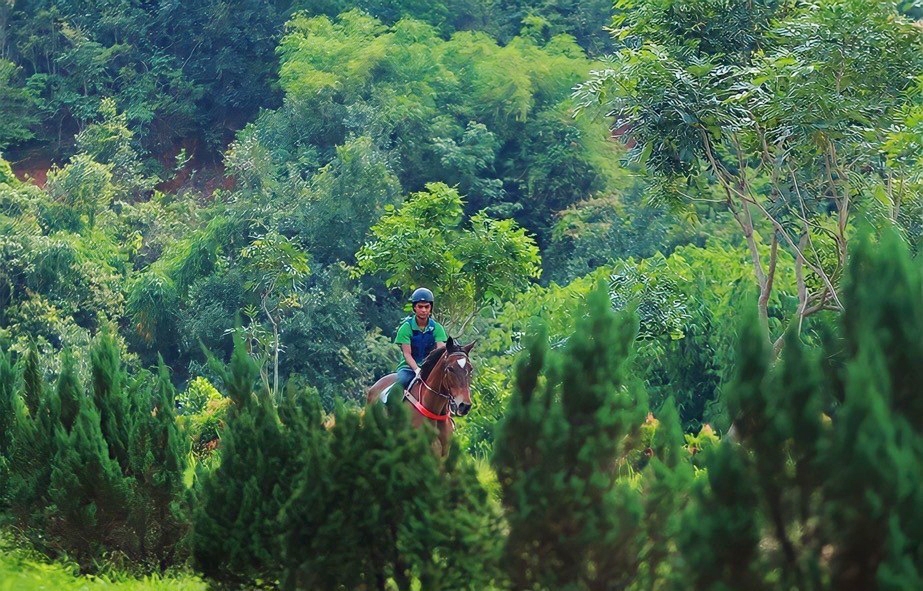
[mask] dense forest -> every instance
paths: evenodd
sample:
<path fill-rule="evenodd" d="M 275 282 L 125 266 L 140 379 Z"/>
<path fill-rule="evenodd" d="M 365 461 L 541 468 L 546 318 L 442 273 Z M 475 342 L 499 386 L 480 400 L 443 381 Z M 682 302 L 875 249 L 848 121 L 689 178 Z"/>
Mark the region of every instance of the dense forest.
<path fill-rule="evenodd" d="M 923 29 L 923 8 L 910 0 L 466 0 L 142 1 L 0 0 L 0 589 L 177 589 L 238 588 L 336 590 L 923 590 L 923 362 Z M 431 453 L 432 429 L 410 429 L 412 409 L 397 396 L 366 408 L 364 391 L 401 359 L 393 337 L 420 285 L 435 292 L 435 316 L 457 342 L 472 343 L 472 413 L 455 417 L 454 445 L 445 459 Z"/>

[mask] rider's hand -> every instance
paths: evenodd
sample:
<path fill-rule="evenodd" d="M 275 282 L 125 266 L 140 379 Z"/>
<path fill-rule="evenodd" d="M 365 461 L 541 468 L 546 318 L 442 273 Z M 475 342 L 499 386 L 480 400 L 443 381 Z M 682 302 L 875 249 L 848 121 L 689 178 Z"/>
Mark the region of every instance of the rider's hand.
<path fill-rule="evenodd" d="M 421 369 L 419 366 L 414 369 L 415 377 L 419 378 L 421 370 Z"/>

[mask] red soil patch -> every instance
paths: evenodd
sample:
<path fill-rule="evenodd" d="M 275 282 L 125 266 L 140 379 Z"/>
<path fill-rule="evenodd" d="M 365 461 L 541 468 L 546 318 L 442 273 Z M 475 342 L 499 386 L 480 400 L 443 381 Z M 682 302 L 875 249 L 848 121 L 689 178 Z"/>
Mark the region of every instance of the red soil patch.
<path fill-rule="evenodd" d="M 42 188 L 46 186 L 48 172 L 54 164 L 48 157 L 27 157 L 18 161 L 10 162 L 11 168 L 14 174 L 20 181 L 34 184 Z"/>

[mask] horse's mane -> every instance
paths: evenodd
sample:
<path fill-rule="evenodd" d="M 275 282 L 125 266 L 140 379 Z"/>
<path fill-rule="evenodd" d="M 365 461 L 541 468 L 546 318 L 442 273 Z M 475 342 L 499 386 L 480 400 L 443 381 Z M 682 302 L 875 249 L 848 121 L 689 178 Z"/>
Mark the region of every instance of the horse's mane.
<path fill-rule="evenodd" d="M 431 351 L 424 360 L 421 369 L 420 375 L 421 379 L 426 380 L 437 363 L 444 353 L 449 354 L 461 350 L 461 347 L 455 344 L 454 340 L 450 337 L 447 342 L 445 348 L 436 348 Z"/>

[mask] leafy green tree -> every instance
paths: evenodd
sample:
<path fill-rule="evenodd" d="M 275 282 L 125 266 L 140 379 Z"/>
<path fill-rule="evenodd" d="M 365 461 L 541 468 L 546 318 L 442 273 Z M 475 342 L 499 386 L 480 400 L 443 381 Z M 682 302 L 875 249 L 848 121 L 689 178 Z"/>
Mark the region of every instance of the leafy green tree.
<path fill-rule="evenodd" d="M 921 156 L 923 145 L 923 102 L 921 93 L 923 81 L 913 89 L 914 102 L 902 109 L 897 124 L 890 132 L 884 148 L 887 160 L 888 169 L 893 172 L 886 177 L 883 194 L 878 195 L 883 211 L 881 217 L 890 225 L 899 227 L 917 253 L 923 243 L 923 200 L 921 190 L 923 186 L 923 160 Z"/>
<path fill-rule="evenodd" d="M 389 161 L 405 192 L 421 191 L 432 181 L 456 185 L 469 197 L 465 212 L 471 215 L 485 208 L 496 217 L 512 217 L 540 237 L 549 232 L 549 215 L 596 191 L 614 187 L 620 175 L 605 119 L 573 121 L 570 97 L 572 87 L 587 77 L 593 65 L 571 38 L 556 36 L 541 46 L 519 37 L 502 46 L 484 32 L 459 32 L 446 41 L 427 24 L 406 18 L 389 27 L 366 14 L 351 10 L 337 18 L 296 16 L 280 45 L 280 84 L 285 94 L 285 105 L 277 111 L 264 114 L 246 133 L 248 177 L 259 176 L 258 186 L 282 193 L 287 200 L 316 165 L 324 166 L 336 158 L 336 149 L 357 137 L 366 137 Z"/>
<path fill-rule="evenodd" d="M 96 162 L 110 167 L 117 197 L 129 200 L 136 200 L 145 196 L 151 192 L 156 180 L 145 174 L 140 154 L 134 145 L 134 132 L 129 128 L 126 113 L 118 113 L 115 101 L 110 98 L 103 98 L 99 110 L 100 121 L 89 125 L 77 134 L 75 141 L 78 153 L 86 154 Z"/>
<path fill-rule="evenodd" d="M 385 153 L 376 149 L 370 137 L 359 137 L 336 147 L 336 158 L 322 168 L 311 178 L 309 191 L 295 213 L 294 221 L 304 244 L 318 262 L 324 265 L 331 265 L 339 261 L 351 262 L 361 246 L 369 229 L 383 214 L 385 206 L 398 204 L 401 192 L 400 185 L 390 168 Z"/>
<path fill-rule="evenodd" d="M 112 182 L 112 167 L 93 161 L 88 155 L 80 154 L 71 159 L 70 163 L 59 169 L 55 168 L 49 172 L 47 190 L 52 198 L 86 217 L 86 224 L 91 230 L 94 226 L 97 214 L 109 206 L 115 194 L 115 188 Z"/>
<path fill-rule="evenodd" d="M 462 200 L 457 191 L 441 183 L 428 184 L 427 192 L 415 193 L 398 209 L 391 207 L 371 231 L 374 239 L 357 252 L 357 274 L 385 273 L 387 286 L 410 290 L 413 286 L 428 285 L 437 290 L 442 317 L 453 330 L 462 332 L 481 309 L 506 297 L 525 287 L 530 278 L 536 278 L 540 271 L 540 258 L 533 240 L 511 220 L 494 220 L 482 212 L 471 216 L 468 227 L 462 225 Z"/>
<path fill-rule="evenodd" d="M 30 0 L 13 4 L 5 16 L 4 55 L 22 67 L 29 90 L 39 98 L 44 129 L 41 135 L 60 149 L 89 122 L 94 121 L 101 98 L 111 97 L 139 139 L 148 147 L 170 147 L 180 139 L 192 137 L 202 152 L 223 147 L 237 128 L 261 107 L 274 105 L 276 96 L 270 89 L 276 61 L 273 51 L 283 26 L 285 5 L 247 0 L 212 0 L 185 7 L 169 2 L 138 2 L 127 0 L 89 5 L 71 0 Z"/>
<path fill-rule="evenodd" d="M 177 320 L 181 301 L 174 284 L 170 279 L 155 271 L 149 271 L 135 277 L 129 287 L 126 302 L 126 313 L 132 322 L 133 334 L 144 348 L 150 349 L 155 347 L 172 358 L 175 354 L 174 349 L 178 345 Z"/>
<path fill-rule="evenodd" d="M 749 249 L 760 294 L 757 307 L 764 326 L 768 326 L 768 309 L 781 257 L 793 261 L 799 305 L 788 321 L 800 329 L 805 318 L 825 310 L 842 310 L 840 280 L 847 261 L 854 218 L 874 214 L 874 195 L 888 199 L 882 179 L 896 180 L 879 155 L 907 95 L 913 74 L 920 71 L 922 33 L 896 14 L 894 3 L 832 0 L 803 5 L 772 2 L 698 2 L 624 3 L 625 11 L 616 23 L 627 44 L 612 67 L 600 71 L 577 91 L 582 104 L 603 103 L 617 115 L 618 130 L 636 144 L 631 153 L 659 179 L 657 194 L 674 202 L 710 198 L 736 222 Z M 777 352 L 782 343 L 781 331 L 773 333 Z"/>
<path fill-rule="evenodd" d="M 264 374 L 264 380 L 271 395 L 277 398 L 280 394 L 279 370 L 281 345 L 279 324 L 285 311 L 289 308 L 298 306 L 297 295 L 310 271 L 307 254 L 299 248 L 297 244 L 278 232 L 271 231 L 252 240 L 250 244 L 241 251 L 241 257 L 246 263 L 254 278 L 247 286 L 258 293 L 262 310 L 272 327 L 272 340 L 270 352 L 273 371 L 272 383 Z"/>
<path fill-rule="evenodd" d="M 343 270 L 333 267 L 315 273 L 299 298 L 300 306 L 283 319 L 281 326 L 287 358 L 284 367 L 290 381 L 294 376 L 317 389 L 325 409 L 332 412 L 336 401 L 364 402 L 364 390 L 379 377 L 393 370 L 394 356 L 393 335 L 383 335 L 379 330 L 367 328 L 370 320 L 364 315 L 372 300 Z"/>
<path fill-rule="evenodd" d="M 4 150 L 9 147 L 28 140 L 34 136 L 33 128 L 39 121 L 39 115 L 36 103 L 36 99 L 30 89 L 21 85 L 18 81 L 20 70 L 15 64 L 4 59 L 0 59 L 0 112 L 5 113 L 4 121 L 0 126 L 0 150 Z"/>

